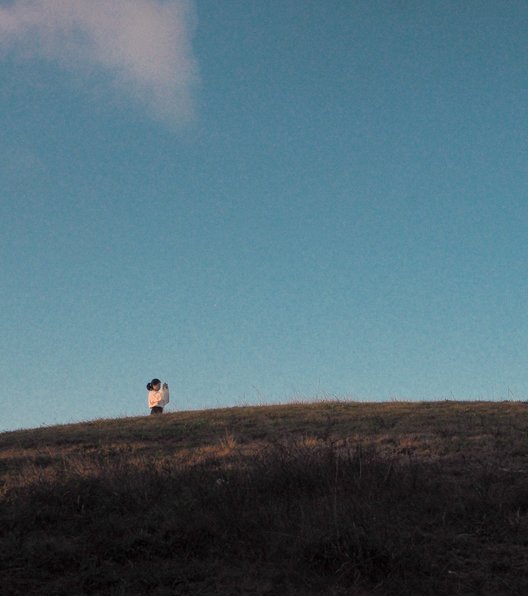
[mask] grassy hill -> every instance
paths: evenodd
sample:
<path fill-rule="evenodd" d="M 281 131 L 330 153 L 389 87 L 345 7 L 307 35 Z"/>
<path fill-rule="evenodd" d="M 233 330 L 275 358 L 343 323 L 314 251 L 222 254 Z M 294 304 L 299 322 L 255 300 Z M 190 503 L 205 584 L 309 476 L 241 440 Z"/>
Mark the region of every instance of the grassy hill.
<path fill-rule="evenodd" d="M 121 594 L 257 595 L 374 594 L 528 594 L 528 405 L 517 402 L 352 403 L 325 402 L 173 413 L 155 417 L 108 420 L 0 434 L 0 590 L 2 594 L 46 595 Z"/>

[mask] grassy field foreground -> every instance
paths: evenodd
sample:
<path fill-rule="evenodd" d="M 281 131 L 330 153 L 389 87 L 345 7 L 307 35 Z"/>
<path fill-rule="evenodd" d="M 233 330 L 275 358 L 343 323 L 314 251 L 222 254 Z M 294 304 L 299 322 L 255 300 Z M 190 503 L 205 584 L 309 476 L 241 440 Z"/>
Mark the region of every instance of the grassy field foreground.
<path fill-rule="evenodd" d="M 0 590 L 2 594 L 76 595 L 93 594 L 283 595 L 352 594 L 528 594 L 528 404 L 516 402 L 377 403 L 325 402 L 277 406 L 245 407 L 112 420 L 0 434 Z"/>

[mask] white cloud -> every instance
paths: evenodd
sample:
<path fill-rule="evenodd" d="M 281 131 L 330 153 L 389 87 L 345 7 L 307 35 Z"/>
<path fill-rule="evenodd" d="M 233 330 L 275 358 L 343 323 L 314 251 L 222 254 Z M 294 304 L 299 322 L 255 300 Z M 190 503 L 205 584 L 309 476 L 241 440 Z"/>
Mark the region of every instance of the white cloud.
<path fill-rule="evenodd" d="M 0 5 L 0 47 L 26 59 L 43 58 L 75 71 L 86 67 L 103 70 L 119 88 L 135 100 L 141 102 L 153 116 L 177 124 L 193 118 L 193 92 L 198 81 L 197 66 L 191 47 L 191 39 L 194 28 L 194 13 L 192 0 L 15 0 L 7 5 Z"/>

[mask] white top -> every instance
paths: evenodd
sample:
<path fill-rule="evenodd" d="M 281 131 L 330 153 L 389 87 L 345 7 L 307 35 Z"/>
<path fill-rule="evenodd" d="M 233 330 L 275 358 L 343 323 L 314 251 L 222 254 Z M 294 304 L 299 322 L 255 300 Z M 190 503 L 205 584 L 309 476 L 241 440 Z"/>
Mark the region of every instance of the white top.
<path fill-rule="evenodd" d="M 169 389 L 163 388 L 158 391 L 154 391 L 152 390 L 148 392 L 148 407 L 152 408 L 157 406 L 162 407 L 166 406 L 169 402 Z"/>

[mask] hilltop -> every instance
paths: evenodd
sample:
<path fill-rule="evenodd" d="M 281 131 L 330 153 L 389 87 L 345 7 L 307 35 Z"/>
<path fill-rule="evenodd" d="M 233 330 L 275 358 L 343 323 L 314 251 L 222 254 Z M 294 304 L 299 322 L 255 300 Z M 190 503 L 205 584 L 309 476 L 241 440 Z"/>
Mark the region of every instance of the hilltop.
<path fill-rule="evenodd" d="M 447 402 L 397 403 L 328 402 L 233 408 L 98 421 L 0 434 L 0 566 L 2 594 L 107 594 L 272 595 L 295 594 L 528 594 L 528 404 L 517 402 Z"/>

